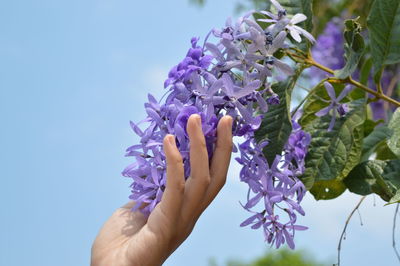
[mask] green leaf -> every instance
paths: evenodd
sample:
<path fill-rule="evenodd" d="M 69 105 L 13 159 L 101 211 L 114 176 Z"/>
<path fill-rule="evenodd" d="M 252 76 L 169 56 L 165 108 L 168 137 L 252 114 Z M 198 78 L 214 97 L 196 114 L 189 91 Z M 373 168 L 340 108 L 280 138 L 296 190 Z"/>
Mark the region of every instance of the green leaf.
<path fill-rule="evenodd" d="M 390 150 L 390 149 L 387 144 L 387 141 L 382 141 L 384 142 L 379 143 L 376 149 L 376 158 L 374 159 L 381 160 L 390 160 L 399 158 Z"/>
<path fill-rule="evenodd" d="M 367 114 L 367 118 L 365 122 L 364 123 L 364 135 L 365 137 L 372 133 L 376 126 L 381 123 L 384 123 L 384 120 L 380 120 L 376 121 L 373 120 L 368 118 L 368 112 Z"/>
<path fill-rule="evenodd" d="M 290 110 L 291 94 L 295 84 L 300 74 L 301 70 L 298 70 L 295 75 L 291 76 L 288 80 L 274 84 L 273 83 L 272 90 L 280 97 L 280 103 L 276 105 L 269 105 L 269 109 L 267 113 L 265 113 L 260 127 L 255 133 L 255 137 L 258 142 L 267 138 L 270 142 L 264 149 L 263 152 L 268 162 L 272 163 L 276 155 L 281 154 L 284 146 L 292 130 L 292 126 Z"/>
<path fill-rule="evenodd" d="M 319 200 L 324 199 L 322 200 L 327 200 L 335 198 L 341 195 L 346 189 L 346 187 L 342 181 L 335 179 L 333 180 L 322 180 L 316 181 L 310 191 L 313 195 L 315 199 Z"/>
<path fill-rule="evenodd" d="M 361 67 L 360 74 L 360 83 L 362 83 L 364 85 L 368 86 L 368 80 L 371 72 L 372 64 L 372 59 L 370 58 L 368 58 L 363 64 Z M 360 89 L 356 88 L 350 92 L 350 96 L 352 99 L 356 99 L 360 98 L 365 97 L 366 92 Z"/>
<path fill-rule="evenodd" d="M 360 79 L 360 83 L 362 83 L 364 85 L 368 86 L 368 81 L 369 77 L 372 67 L 372 59 L 370 58 L 368 58 L 364 63 L 362 67 L 361 68 Z"/>
<path fill-rule="evenodd" d="M 303 129 L 311 134 L 311 141 L 305 163 L 306 169 L 304 174 L 301 179 L 308 189 L 315 183 L 311 191 L 316 199 L 331 198 L 340 194 L 341 189 L 340 182 L 359 162 L 361 154 L 365 115 L 366 103 L 365 99 L 361 99 L 348 103 L 351 111 L 343 117 L 337 119 L 332 131 L 328 132 L 327 129 L 331 119 L 331 115 L 315 118 Z M 329 197 L 322 197 L 319 195 L 325 195 L 320 189 L 324 190 L 323 184 L 332 185 L 335 193 Z M 333 181 L 325 183 L 321 181 Z M 325 188 L 331 189 L 329 186 Z"/>
<path fill-rule="evenodd" d="M 396 194 L 392 197 L 386 205 L 395 203 L 399 203 L 400 201 L 400 189 L 398 190 L 397 190 Z"/>
<path fill-rule="evenodd" d="M 400 108 L 397 108 L 392 117 L 390 121 L 388 126 L 393 132 L 392 136 L 390 138 L 387 143 L 390 149 L 396 156 L 400 158 Z"/>
<path fill-rule="evenodd" d="M 362 156 L 361 161 L 365 161 L 369 159 L 370 155 L 375 151 L 379 144 L 385 141 L 389 138 L 391 137 L 393 131 L 387 127 L 385 126 L 381 126 L 376 128 L 365 138 L 364 138 L 362 150 Z"/>
<path fill-rule="evenodd" d="M 398 192 L 400 188 L 400 160 L 390 160 L 386 161 L 376 160 L 371 160 L 363 162 L 355 167 L 344 180 L 344 183 L 351 192 L 362 195 L 367 195 L 373 193 L 377 193 L 384 201 L 390 201 Z"/>
<path fill-rule="evenodd" d="M 358 18 L 356 19 L 350 19 L 345 21 L 345 29 L 344 33 L 345 45 L 344 44 L 346 64 L 342 69 L 335 71 L 335 76 L 340 79 L 344 79 L 350 76 L 356 69 L 358 65 L 360 59 L 363 53 L 365 45 L 364 44 L 364 40 L 360 33 L 361 31 L 361 25 L 357 22 Z"/>
<path fill-rule="evenodd" d="M 376 83 L 379 82 L 384 65 L 394 64 L 400 62 L 400 0 L 374 0 L 370 13 L 367 19 L 367 26 L 369 30 L 371 53 L 373 60 L 375 73 L 374 78 Z"/>

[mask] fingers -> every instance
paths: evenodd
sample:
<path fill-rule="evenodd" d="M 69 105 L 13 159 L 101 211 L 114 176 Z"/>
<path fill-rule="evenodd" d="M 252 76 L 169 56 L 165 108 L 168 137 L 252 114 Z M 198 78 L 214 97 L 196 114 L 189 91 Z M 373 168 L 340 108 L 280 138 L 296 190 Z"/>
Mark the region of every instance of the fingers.
<path fill-rule="evenodd" d="M 164 140 L 164 149 L 167 161 L 167 185 L 160 206 L 163 213 L 171 219 L 177 219 L 177 217 L 181 217 L 183 225 L 196 220 L 207 206 L 212 202 L 225 183 L 232 149 L 232 119 L 229 115 L 224 117 L 218 122 L 216 146 L 210 166 L 208 156 L 205 139 L 201 125 L 201 117 L 196 114 L 189 117 L 187 128 L 190 144 L 190 160 L 191 174 L 185 184 L 182 158 L 176 146 L 174 136 L 170 135 L 166 136 Z"/>
<path fill-rule="evenodd" d="M 187 126 L 187 131 L 189 136 L 190 146 L 190 154 L 191 178 L 196 180 L 196 182 L 204 182 L 208 183 L 209 175 L 209 166 L 208 153 L 206 147 L 206 143 L 201 124 L 201 117 L 197 114 L 190 116 Z"/>
<path fill-rule="evenodd" d="M 164 151 L 166 156 L 167 168 L 167 175 L 166 188 L 163 195 L 162 199 L 160 203 L 160 208 L 165 216 L 171 221 L 176 220 L 179 216 L 182 205 L 184 194 L 185 187 L 184 170 L 181 156 L 175 142 L 175 137 L 172 135 L 167 135 L 164 139 Z"/>
<path fill-rule="evenodd" d="M 190 144 L 190 163 L 191 171 L 189 179 L 187 181 L 185 191 L 185 202 L 183 206 L 182 213 L 183 217 L 190 219 L 195 211 L 200 208 L 205 193 L 210 182 L 209 165 L 208 154 L 204 135 L 202 131 L 201 123 L 201 119 L 199 115 L 195 114 L 190 116 L 188 121 L 187 128 Z"/>
<path fill-rule="evenodd" d="M 209 205 L 219 192 L 225 184 L 232 151 L 232 117 L 228 116 L 224 116 L 218 123 L 217 132 L 217 139 L 216 146 L 211 163 L 210 172 L 211 179 L 210 184 L 207 190 L 205 198 L 203 202 L 203 210 Z"/>

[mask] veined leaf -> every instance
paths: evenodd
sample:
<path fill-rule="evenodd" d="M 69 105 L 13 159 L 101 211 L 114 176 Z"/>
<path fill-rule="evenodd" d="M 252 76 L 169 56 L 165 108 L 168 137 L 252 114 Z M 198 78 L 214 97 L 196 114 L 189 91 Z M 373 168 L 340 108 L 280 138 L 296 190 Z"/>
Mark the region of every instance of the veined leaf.
<path fill-rule="evenodd" d="M 371 160 L 363 162 L 355 167 L 344 180 L 344 183 L 351 192 L 362 195 L 367 195 L 373 193 L 378 194 L 383 200 L 392 202 L 393 197 L 400 191 L 400 160 L 390 160 L 386 161 L 376 160 Z M 398 201 L 395 197 L 393 201 Z"/>
<path fill-rule="evenodd" d="M 379 144 L 385 141 L 391 137 L 393 131 L 387 127 L 385 126 L 379 126 L 381 127 L 377 127 L 364 139 L 363 143 L 362 152 L 362 156 L 361 161 L 365 161 L 369 159 L 370 155 L 375 151 Z"/>
<path fill-rule="evenodd" d="M 264 139 L 269 139 L 269 144 L 265 147 L 263 151 L 266 158 L 269 163 L 272 163 L 276 155 L 282 153 L 283 147 L 287 141 L 292 129 L 292 125 L 290 111 L 291 94 L 295 84 L 302 70 L 298 70 L 295 75 L 291 76 L 288 80 L 274 84 L 271 89 L 280 97 L 280 103 L 276 105 L 269 105 L 269 110 L 264 115 L 262 123 L 259 129 L 255 133 L 255 137 L 258 142 Z"/>
<path fill-rule="evenodd" d="M 400 62 L 400 0 L 374 0 L 370 13 L 367 20 L 367 26 L 369 30 L 371 53 L 374 65 L 375 72 L 374 76 L 375 82 L 379 82 L 384 65 L 394 64 Z"/>
<path fill-rule="evenodd" d="M 393 129 L 393 133 L 392 135 L 388 141 L 388 146 L 393 153 L 398 157 L 400 158 L 400 108 L 397 108 L 393 115 L 393 116 L 390 121 L 388 126 L 392 131 Z"/>
<path fill-rule="evenodd" d="M 366 103 L 365 99 L 360 99 L 349 103 L 351 111 L 343 117 L 337 119 L 332 131 L 327 131 L 331 118 L 329 115 L 312 120 L 304 129 L 311 134 L 311 141 L 306 159 L 306 169 L 304 174 L 301 178 L 308 188 L 314 183 L 313 189 L 311 191 L 316 199 L 325 199 L 332 198 L 336 195 L 341 195 L 336 192 L 340 190 L 340 182 L 336 182 L 344 179 L 354 166 L 358 164 L 360 159 L 361 153 L 365 115 Z M 319 190 L 331 189 L 323 186 L 325 181 L 333 181 L 325 183 L 331 185 L 332 182 L 337 191 L 332 194 L 325 194 Z"/>

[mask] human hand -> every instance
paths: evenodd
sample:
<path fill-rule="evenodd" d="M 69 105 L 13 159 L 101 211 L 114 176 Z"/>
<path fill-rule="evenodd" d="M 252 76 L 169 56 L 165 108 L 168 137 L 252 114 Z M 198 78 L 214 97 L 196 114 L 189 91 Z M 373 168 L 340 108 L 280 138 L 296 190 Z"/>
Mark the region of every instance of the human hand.
<path fill-rule="evenodd" d="M 204 137 L 201 127 L 201 119 L 199 115 L 191 115 L 188 121 L 187 127 L 190 143 L 190 157 L 191 175 L 185 182 L 182 158 L 176 146 L 174 135 L 167 135 L 164 139 L 164 148 L 167 164 L 167 180 L 166 187 L 161 201 L 147 218 L 141 211 L 131 212 L 134 202 L 130 202 L 118 209 L 114 213 L 104 225 L 96 238 L 92 247 L 92 253 L 91 266 L 98 266 L 106 265 L 127 266 L 161 265 L 184 240 L 188 237 L 199 217 L 216 196 L 225 183 L 232 149 L 232 117 L 224 116 L 219 122 L 217 129 L 217 139 L 216 146 L 210 166 Z"/>

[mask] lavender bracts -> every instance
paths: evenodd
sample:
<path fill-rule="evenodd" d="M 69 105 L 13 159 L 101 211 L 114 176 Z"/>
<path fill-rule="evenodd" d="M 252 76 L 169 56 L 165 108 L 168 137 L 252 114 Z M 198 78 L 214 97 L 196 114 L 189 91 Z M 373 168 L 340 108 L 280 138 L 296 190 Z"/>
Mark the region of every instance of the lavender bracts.
<path fill-rule="evenodd" d="M 147 118 L 136 124 L 131 121 L 131 127 L 140 138 L 140 144 L 128 147 L 126 155 L 135 157 L 135 162 L 123 171 L 123 175 L 132 179 L 130 199 L 136 201 L 135 210 L 144 205 L 140 210 L 148 215 L 160 201 L 165 188 L 166 178 L 165 155 L 162 148 L 162 141 L 166 134 L 174 134 L 178 148 L 182 154 L 185 178 L 190 176 L 189 151 L 189 139 L 185 128 L 190 114 L 200 114 L 209 157 L 213 155 L 216 138 L 216 129 L 219 119 L 224 115 L 230 115 L 233 119 L 233 135 L 243 137 L 234 150 L 240 152 L 240 156 L 236 159 L 242 166 L 239 179 L 249 185 L 247 201 L 243 207 L 254 214 L 241 225 L 251 225 L 255 229 L 263 226 L 266 240 L 278 247 L 285 242 L 294 249 L 293 235 L 295 231 L 307 229 L 296 224 L 296 212 L 305 215 L 300 203 L 306 191 L 304 186 L 297 178 L 304 170 L 304 160 L 311 137 L 301 129 L 297 122 L 293 120 L 293 131 L 282 154 L 277 155 L 274 162 L 267 162 L 262 152 L 262 148 L 268 148 L 268 142 L 255 143 L 254 133 L 260 126 L 263 113 L 267 112 L 269 104 L 279 104 L 279 99 L 269 85 L 274 81 L 273 76 L 276 70 L 285 75 L 293 75 L 293 68 L 274 56 L 275 51 L 284 47 L 288 32 L 295 37 L 300 34 L 313 41 L 309 34 L 294 24 L 305 19 L 304 14 L 296 14 L 292 19 L 286 18 L 286 11 L 279 9 L 278 15 L 270 14 L 271 19 L 269 27 L 263 30 L 254 20 L 249 19 L 250 13 L 233 23 L 229 18 L 222 29 L 213 29 L 210 34 L 217 42 L 212 42 L 207 39 L 201 47 L 198 38 L 192 38 L 191 46 L 183 60 L 172 68 L 164 85 L 168 90 L 165 102 L 159 102 L 150 94 L 145 105 Z M 282 224 L 282 216 L 277 213 L 281 212 L 288 217 Z M 255 211 L 261 205 L 261 211 Z"/>

